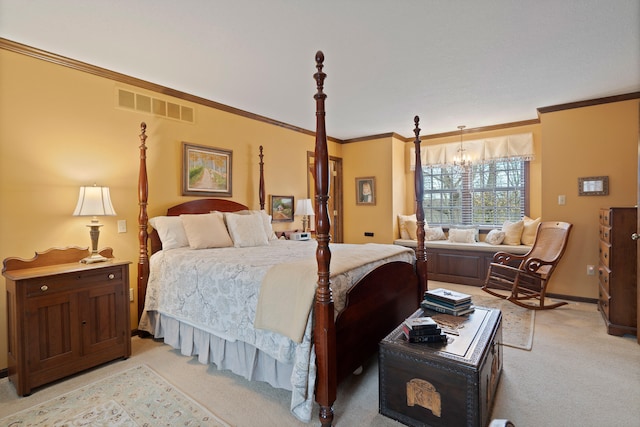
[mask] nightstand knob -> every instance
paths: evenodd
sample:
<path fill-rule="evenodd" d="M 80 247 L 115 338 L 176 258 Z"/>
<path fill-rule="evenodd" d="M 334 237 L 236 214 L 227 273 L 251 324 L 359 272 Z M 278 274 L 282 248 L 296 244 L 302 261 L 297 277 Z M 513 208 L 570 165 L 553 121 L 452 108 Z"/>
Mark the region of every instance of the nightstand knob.
<path fill-rule="evenodd" d="M 108 278 L 111 280 L 115 278 L 115 275 L 112 273 L 108 275 Z"/>
<path fill-rule="evenodd" d="M 46 285 L 42 285 L 40 289 L 44 292 L 48 290 L 48 286 Z"/>

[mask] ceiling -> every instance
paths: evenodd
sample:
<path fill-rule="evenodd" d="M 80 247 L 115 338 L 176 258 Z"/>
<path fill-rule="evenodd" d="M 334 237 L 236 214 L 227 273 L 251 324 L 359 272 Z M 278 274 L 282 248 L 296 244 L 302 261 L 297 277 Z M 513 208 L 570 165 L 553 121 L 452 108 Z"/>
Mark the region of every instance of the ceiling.
<path fill-rule="evenodd" d="M 314 74 L 317 49 L 325 53 L 327 134 L 340 140 L 392 132 L 411 137 L 414 115 L 421 116 L 422 135 L 456 131 L 458 125 L 475 128 L 538 118 L 536 108 L 640 91 L 640 1 L 636 0 L 344 0 L 181 0 L 89 1 L 81 0 L 0 0 L 0 37 L 118 72 L 309 130 L 315 130 Z"/>

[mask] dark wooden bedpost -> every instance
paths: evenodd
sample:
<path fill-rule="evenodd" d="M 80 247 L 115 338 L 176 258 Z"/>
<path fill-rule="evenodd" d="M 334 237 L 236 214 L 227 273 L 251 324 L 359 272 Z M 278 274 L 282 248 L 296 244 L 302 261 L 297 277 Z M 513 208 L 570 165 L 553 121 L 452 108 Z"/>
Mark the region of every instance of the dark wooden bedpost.
<path fill-rule="evenodd" d="M 147 212 L 148 190 L 148 182 L 146 164 L 146 123 L 141 122 L 140 147 L 140 159 L 138 183 L 138 190 L 139 212 L 138 222 L 139 228 L 139 252 L 138 269 L 137 286 L 138 292 L 137 296 L 138 318 L 139 320 L 144 309 L 146 293 L 146 288 L 149 275 L 148 240 L 148 216 Z"/>
<path fill-rule="evenodd" d="M 263 147 L 261 144 L 259 147 L 259 156 L 260 160 L 259 165 L 259 197 L 260 209 L 263 210 L 265 209 L 265 193 L 264 176 Z"/>
<path fill-rule="evenodd" d="M 334 317 L 334 306 L 330 284 L 330 275 L 329 268 L 331 256 L 329 245 L 330 237 L 329 233 L 330 227 L 328 211 L 329 161 L 325 123 L 325 102 L 326 96 L 323 92 L 323 86 L 326 75 L 323 70 L 324 55 L 320 50 L 315 55 L 317 71 L 314 75 L 317 85 L 317 92 L 314 96 L 316 103 L 315 175 L 316 203 L 317 211 L 316 222 L 316 234 L 317 246 L 316 257 L 318 265 L 318 286 L 316 292 L 314 312 L 315 316 L 314 333 L 314 340 L 316 351 L 317 374 L 316 393 L 316 400 L 320 406 L 319 418 L 322 426 L 331 426 L 334 414 L 332 406 L 336 399 L 337 379 L 336 339 Z"/>
<path fill-rule="evenodd" d="M 421 161 L 421 146 L 419 122 L 419 116 L 415 115 L 414 120 L 415 127 L 414 130 L 415 138 L 414 142 L 415 150 L 415 165 L 414 178 L 416 202 L 417 236 L 416 259 L 416 268 L 419 282 L 418 291 L 418 301 L 422 301 L 424 293 L 428 289 L 427 280 L 427 261 L 425 245 L 425 241 L 423 197 L 424 189 L 422 168 Z"/>

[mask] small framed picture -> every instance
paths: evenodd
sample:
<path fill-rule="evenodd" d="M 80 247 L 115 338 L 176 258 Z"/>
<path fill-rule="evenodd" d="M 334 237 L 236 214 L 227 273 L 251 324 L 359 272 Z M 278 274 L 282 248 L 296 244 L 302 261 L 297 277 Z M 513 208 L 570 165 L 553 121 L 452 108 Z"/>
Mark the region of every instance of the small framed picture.
<path fill-rule="evenodd" d="M 196 145 L 183 142 L 182 195 L 189 196 L 232 196 L 232 151 L 212 147 Z"/>
<path fill-rule="evenodd" d="M 273 222 L 292 222 L 294 219 L 294 196 L 283 196 L 271 195 L 271 213 Z"/>
<path fill-rule="evenodd" d="M 360 177 L 355 179 L 356 181 L 356 205 L 376 205 L 375 190 L 376 192 L 375 183 L 375 177 Z"/>
<path fill-rule="evenodd" d="M 609 194 L 609 181 L 608 176 L 598 176 L 596 177 L 586 177 L 578 178 L 578 196 L 603 196 Z"/>

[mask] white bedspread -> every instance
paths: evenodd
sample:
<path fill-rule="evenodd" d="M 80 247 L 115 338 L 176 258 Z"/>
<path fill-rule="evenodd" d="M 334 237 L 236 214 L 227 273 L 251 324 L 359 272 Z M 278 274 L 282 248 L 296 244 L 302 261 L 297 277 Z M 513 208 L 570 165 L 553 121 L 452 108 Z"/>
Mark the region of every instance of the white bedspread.
<path fill-rule="evenodd" d="M 314 380 L 315 369 L 310 369 L 312 346 L 312 328 L 307 325 L 302 343 L 297 344 L 288 338 L 275 333 L 253 328 L 261 282 L 269 268 L 283 260 L 295 261 L 307 258 L 315 258 L 316 243 L 308 241 L 290 241 L 274 240 L 267 246 L 244 248 L 225 248 L 193 250 L 186 248 L 161 251 L 153 255 L 150 260 L 150 275 L 147 288 L 145 308 L 139 328 L 154 334 L 154 329 L 146 312 L 155 312 L 232 342 L 238 340 L 254 346 L 280 362 L 294 365 L 292 376 L 292 413 L 302 420 L 307 421 L 311 418 L 312 397 L 309 382 Z M 332 278 L 332 287 L 336 313 L 343 309 L 346 292 L 350 286 L 376 267 L 390 261 L 403 261 L 412 263 L 416 260 L 412 249 L 397 252 L 398 246 L 389 245 L 394 255 L 390 258 L 375 261 Z"/>

